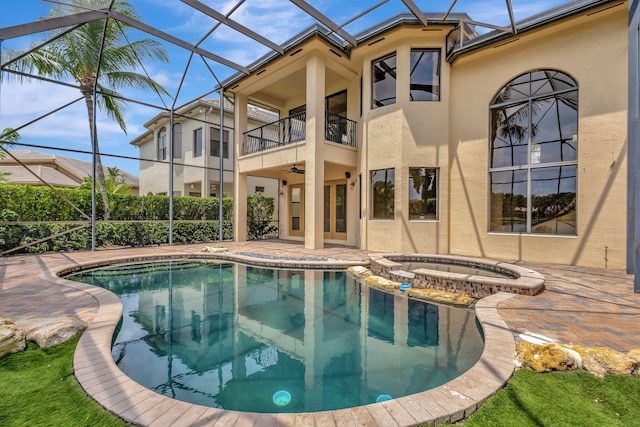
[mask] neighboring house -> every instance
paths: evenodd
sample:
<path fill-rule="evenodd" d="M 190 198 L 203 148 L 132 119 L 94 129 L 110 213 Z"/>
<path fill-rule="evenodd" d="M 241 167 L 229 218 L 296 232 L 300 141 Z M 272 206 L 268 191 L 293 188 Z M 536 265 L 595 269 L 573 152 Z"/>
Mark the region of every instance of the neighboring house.
<path fill-rule="evenodd" d="M 235 173 L 235 240 L 245 240 L 246 193 L 248 176 L 277 177 L 280 181 L 280 238 L 304 241 L 306 248 L 322 248 L 326 242 L 347 244 L 374 251 L 393 252 L 450 253 L 510 260 L 537 261 L 624 269 L 626 260 L 628 39 L 628 2 L 583 0 L 570 2 L 516 24 L 515 32 L 491 31 L 480 35 L 472 25 L 458 23 L 465 15 L 426 14 L 428 26 L 423 25 L 412 15 L 399 15 L 361 33 L 351 46 L 321 26 L 314 26 L 286 43 L 284 55 L 270 54 L 250 67 L 250 75 L 238 74 L 222 83 L 237 107 L 234 117 L 236 160 Z M 273 107 L 283 117 L 277 122 L 255 129 L 247 108 L 252 103 Z"/>
<path fill-rule="evenodd" d="M 173 187 L 174 195 L 181 195 L 201 197 L 218 197 L 220 193 L 220 153 L 223 161 L 223 178 L 222 193 L 233 197 L 233 178 L 234 152 L 231 148 L 233 141 L 233 106 L 225 101 L 222 150 L 220 147 L 220 99 L 200 99 L 174 112 L 174 166 Z M 157 115 L 143 125 L 149 130 L 131 141 L 132 145 L 138 146 L 140 150 L 140 194 L 168 194 L 169 182 L 169 137 L 168 133 L 170 117 L 169 113 L 164 112 Z M 258 193 L 275 198 L 277 210 L 278 184 L 277 179 L 250 177 L 245 194 L 254 194 Z M 258 127 L 280 119 L 276 113 L 252 105 L 248 107 L 249 126 Z"/>
<path fill-rule="evenodd" d="M 92 176 L 93 170 L 92 163 L 74 158 L 28 150 L 10 150 L 11 155 L 15 156 L 22 164 L 9 155 L 0 160 L 0 170 L 11 173 L 6 178 L 6 182 L 14 184 L 45 185 L 38 177 L 53 186 L 58 187 L 77 188 L 84 182 L 85 177 Z M 134 195 L 138 194 L 139 181 L 138 177 L 123 170 L 119 170 L 124 177 L 127 184 L 131 185 L 130 193 Z M 108 177 L 108 167 L 104 166 L 104 174 Z"/>

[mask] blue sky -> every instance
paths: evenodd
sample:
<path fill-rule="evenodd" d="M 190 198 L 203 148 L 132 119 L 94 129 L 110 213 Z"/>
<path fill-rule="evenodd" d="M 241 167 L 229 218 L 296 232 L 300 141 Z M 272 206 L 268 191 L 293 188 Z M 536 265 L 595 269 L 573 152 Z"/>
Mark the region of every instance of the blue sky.
<path fill-rule="evenodd" d="M 201 58 L 193 57 L 180 93 L 178 87 L 188 61 L 189 53 L 164 42 L 171 60 L 169 64 L 151 63 L 139 71 L 147 73 L 166 88 L 174 98 L 161 99 L 149 93 L 123 92 L 126 96 L 155 105 L 178 106 L 201 96 L 214 89 L 217 83 Z M 18 127 L 81 96 L 76 89 L 45 82 L 10 82 L 4 77 L 0 89 L 0 129 L 7 127 Z M 279 45 L 313 23 L 313 19 L 288 0 L 247 0 L 229 17 Z M 204 37 L 217 21 L 176 0 L 130 0 L 144 22 L 194 45 Z M 89 133 L 85 104 L 81 101 L 19 131 L 24 143 L 84 150 L 90 150 Z M 130 103 L 125 113 L 128 134 L 124 134 L 117 124 L 101 114 L 97 120 L 101 152 L 137 157 L 139 148 L 129 145 L 130 141 L 145 131 L 144 124 L 160 110 Z M 268 52 L 268 48 L 223 25 L 203 41 L 201 47 L 244 67 Z M 45 0 L 0 0 L 0 28 L 31 22 L 48 15 L 51 4 Z M 474 20 L 495 25 L 509 25 L 509 19 L 504 0 L 457 0 L 453 12 L 466 12 Z M 379 2 L 379 0 L 306 0 L 314 7 L 337 23 L 341 24 Z M 390 0 L 376 10 L 344 27 L 349 33 L 354 34 L 401 12 L 410 12 L 400 0 Z M 561 0 L 511 0 L 516 20 L 520 20 L 563 3 Z M 2 41 L 2 49 L 25 50 L 32 42 L 44 39 L 41 34 Z M 450 7 L 451 0 L 413 0 L 421 10 L 429 12 L 444 12 Z M 138 161 L 104 157 L 102 162 L 138 174 Z M 232 9 L 238 1 L 201 1 L 223 15 Z M 235 73 L 233 69 L 208 61 L 217 78 L 222 80 Z M 35 149 L 88 160 L 89 156 L 58 151 Z M 132 37 L 149 37 L 142 32 L 133 31 Z"/>

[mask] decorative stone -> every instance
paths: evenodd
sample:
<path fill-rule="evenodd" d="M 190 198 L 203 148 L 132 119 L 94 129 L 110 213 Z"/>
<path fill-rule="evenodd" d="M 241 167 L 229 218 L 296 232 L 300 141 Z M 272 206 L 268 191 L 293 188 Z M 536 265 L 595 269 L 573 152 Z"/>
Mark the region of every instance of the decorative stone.
<path fill-rule="evenodd" d="M 73 337 L 78 333 L 86 329 L 86 324 L 82 321 L 78 319 L 69 317 L 55 317 L 53 318 L 37 318 L 19 321 L 18 326 L 23 329 L 27 340 L 34 341 L 40 348 L 47 348 L 61 344 Z"/>
<path fill-rule="evenodd" d="M 637 371 L 639 363 L 626 353 L 619 352 L 607 347 L 592 347 L 573 345 L 568 347 L 579 353 L 583 359 L 584 369 L 596 376 L 602 378 L 607 374 L 624 375 L 628 375 Z"/>
<path fill-rule="evenodd" d="M 216 245 L 214 246 L 205 246 L 202 250 L 202 252 L 217 253 L 223 252 L 227 252 L 228 250 L 227 248 L 223 247 L 220 245 Z"/>
<path fill-rule="evenodd" d="M 391 289 L 399 289 L 399 283 L 379 276 L 369 276 L 364 279 L 367 284 L 384 288 Z"/>
<path fill-rule="evenodd" d="M 627 354 L 627 356 L 635 362 L 636 366 L 636 367 L 632 374 L 635 375 L 640 375 L 640 348 L 630 350 Z"/>
<path fill-rule="evenodd" d="M 0 318 L 0 357 L 3 357 L 8 354 L 23 351 L 26 345 L 25 336 L 23 331 L 15 325 L 13 321 L 9 318 Z"/>
<path fill-rule="evenodd" d="M 351 266 L 353 267 L 349 267 L 347 271 L 354 276 L 358 278 L 362 278 L 367 277 L 372 275 L 372 273 L 367 267 L 361 266 Z"/>
<path fill-rule="evenodd" d="M 516 363 L 522 367 L 528 367 L 537 372 L 564 371 L 582 369 L 583 363 L 581 356 L 577 351 L 567 348 L 555 343 L 551 344 L 538 345 L 527 342 L 519 342 L 516 346 Z"/>
<path fill-rule="evenodd" d="M 457 293 L 431 288 L 412 288 L 407 291 L 407 294 L 411 297 L 449 305 L 467 307 L 474 303 L 476 300 L 463 293 Z"/>

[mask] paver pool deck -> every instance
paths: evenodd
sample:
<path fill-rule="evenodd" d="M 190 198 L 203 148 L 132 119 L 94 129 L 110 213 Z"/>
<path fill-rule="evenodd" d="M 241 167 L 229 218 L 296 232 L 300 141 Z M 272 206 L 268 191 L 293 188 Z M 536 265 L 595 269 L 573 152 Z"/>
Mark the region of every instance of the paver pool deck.
<path fill-rule="evenodd" d="M 80 318 L 90 324 L 78 344 L 74 359 L 75 375 L 87 393 L 105 407 L 128 421 L 141 425 L 176 426 L 204 425 L 229 426 L 336 426 L 357 425 L 388 426 L 429 425 L 458 420 L 470 414 L 508 380 L 514 370 L 513 351 L 519 334 L 525 332 L 542 334 L 563 343 L 610 347 L 622 351 L 640 347 L 640 294 L 633 293 L 633 277 L 621 271 L 534 263 L 520 263 L 545 275 L 545 292 L 533 297 L 500 293 L 480 300 L 476 306 L 476 313 L 485 333 L 485 348 L 481 358 L 473 368 L 454 380 L 438 388 L 385 402 L 353 408 L 315 413 L 289 414 L 257 414 L 208 408 L 171 399 L 152 392 L 131 380 L 116 367 L 111 355 L 111 338 L 122 311 L 119 299 L 107 290 L 58 278 L 55 273 L 86 264 L 153 257 L 201 255 L 204 245 L 188 245 L 17 256 L 0 258 L 0 317 L 23 319 L 66 315 Z M 344 264 L 368 262 L 368 252 L 345 246 L 329 245 L 323 250 L 306 250 L 299 242 L 271 241 L 231 242 L 223 244 L 232 253 L 253 253 L 285 258 L 326 259 Z"/>

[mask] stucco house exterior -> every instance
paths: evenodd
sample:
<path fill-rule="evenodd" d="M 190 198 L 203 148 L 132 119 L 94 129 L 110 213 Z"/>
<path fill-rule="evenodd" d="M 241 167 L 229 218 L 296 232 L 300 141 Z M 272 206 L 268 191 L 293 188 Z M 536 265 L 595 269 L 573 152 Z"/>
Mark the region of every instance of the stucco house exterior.
<path fill-rule="evenodd" d="M 233 196 L 233 177 L 234 155 L 231 144 L 233 143 L 233 106 L 227 101 L 224 106 L 223 133 L 222 152 L 220 148 L 220 99 L 200 99 L 176 111 L 174 115 L 174 167 L 173 186 L 174 196 L 218 197 L 220 193 L 220 154 L 222 154 L 223 174 L 222 193 Z M 170 113 L 162 112 L 143 124 L 148 130 L 129 143 L 140 148 L 140 195 L 167 195 L 169 186 L 169 136 L 167 131 L 170 127 Z M 276 180 L 256 177 L 249 177 L 247 194 L 259 193 L 277 200 L 278 184 Z M 249 124 L 252 128 L 279 120 L 277 113 L 251 105 L 248 107 Z"/>
<path fill-rule="evenodd" d="M 455 15 L 425 14 L 429 25 L 422 25 L 412 14 L 398 15 L 355 36 L 356 44 L 349 45 L 319 25 L 310 28 L 285 44 L 285 55 L 270 54 L 250 66 L 250 75 L 238 74 L 223 82 L 227 95 L 235 101 L 233 120 L 235 152 L 235 200 L 246 200 L 249 176 L 259 176 L 278 179 L 280 199 L 280 238 L 304 241 L 306 248 L 321 248 L 327 243 L 340 243 L 374 251 L 451 254 L 624 269 L 626 260 L 628 37 L 628 5 L 626 1 L 573 1 L 518 23 L 512 32 L 478 34 L 479 29 L 468 23 L 459 26 Z M 281 111 L 279 121 L 258 128 L 247 112 L 253 102 Z M 245 240 L 246 203 L 235 204 L 235 240 Z"/>

